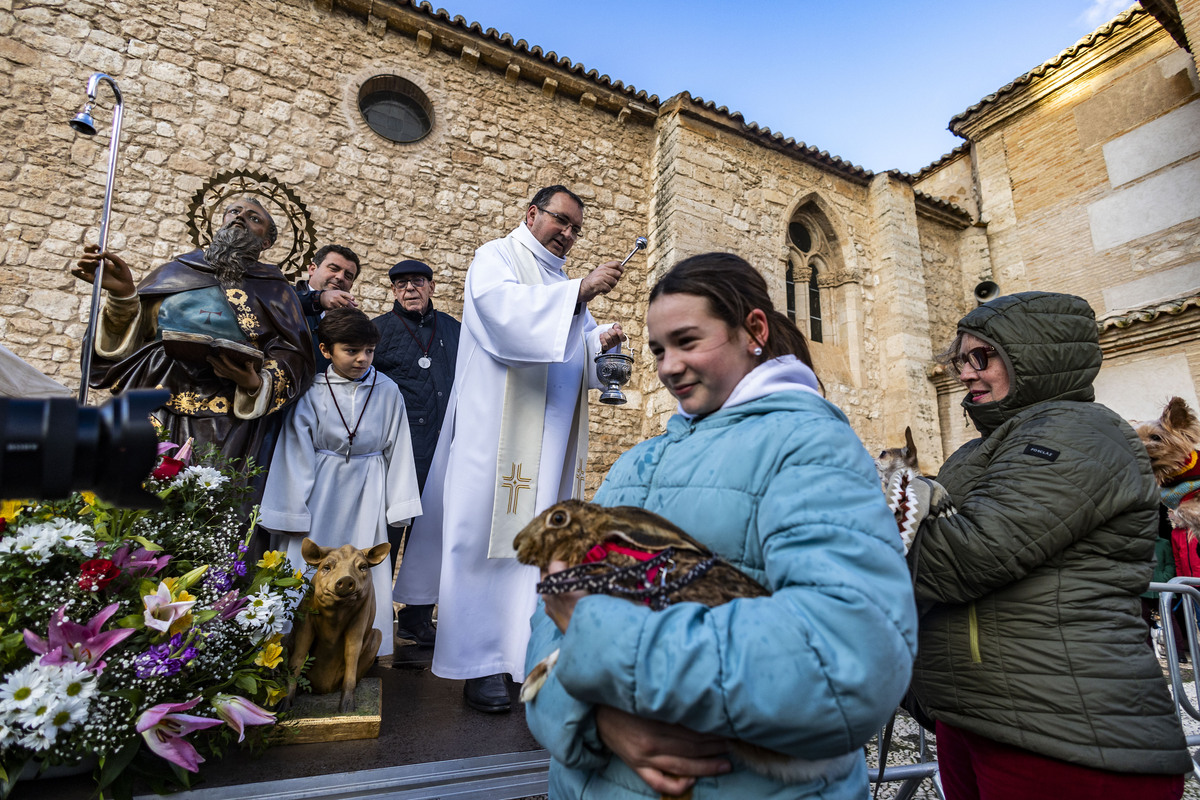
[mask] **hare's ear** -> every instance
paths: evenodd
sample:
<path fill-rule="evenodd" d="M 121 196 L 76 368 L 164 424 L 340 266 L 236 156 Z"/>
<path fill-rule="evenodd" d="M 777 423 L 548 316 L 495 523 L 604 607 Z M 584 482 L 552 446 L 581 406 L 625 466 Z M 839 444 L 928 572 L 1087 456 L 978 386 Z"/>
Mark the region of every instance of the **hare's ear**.
<path fill-rule="evenodd" d="M 671 547 L 690 550 L 700 553 L 708 553 L 706 548 L 668 520 L 647 510 L 635 507 L 618 507 L 609 509 L 613 516 L 605 527 L 605 537 L 621 539 L 638 548 L 651 551 L 658 551 Z"/>

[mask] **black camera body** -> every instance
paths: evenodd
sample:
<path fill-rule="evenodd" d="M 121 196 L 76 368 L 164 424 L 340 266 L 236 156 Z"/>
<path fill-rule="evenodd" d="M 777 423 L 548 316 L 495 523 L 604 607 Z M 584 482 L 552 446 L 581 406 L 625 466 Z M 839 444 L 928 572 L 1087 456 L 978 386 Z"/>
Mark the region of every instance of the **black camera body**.
<path fill-rule="evenodd" d="M 143 490 L 142 484 L 156 464 L 158 439 L 148 415 L 167 401 L 171 392 L 161 389 L 128 391 L 99 406 L 80 406 L 71 398 L 25 399 L 0 399 L 0 497 L 11 499 L 61 499 L 76 491 L 90 490 L 106 501 L 118 506 L 148 508 L 156 506 L 159 498 Z"/>

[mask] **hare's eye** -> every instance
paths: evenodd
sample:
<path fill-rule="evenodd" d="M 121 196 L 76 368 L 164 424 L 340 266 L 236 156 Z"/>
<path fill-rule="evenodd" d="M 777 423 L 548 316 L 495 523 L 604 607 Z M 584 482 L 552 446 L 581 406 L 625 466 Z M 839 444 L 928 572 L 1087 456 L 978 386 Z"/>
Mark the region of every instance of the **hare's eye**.
<path fill-rule="evenodd" d="M 570 518 L 569 514 L 565 511 L 559 510 L 551 514 L 547 521 L 548 524 L 553 527 L 563 527 L 569 522 Z"/>

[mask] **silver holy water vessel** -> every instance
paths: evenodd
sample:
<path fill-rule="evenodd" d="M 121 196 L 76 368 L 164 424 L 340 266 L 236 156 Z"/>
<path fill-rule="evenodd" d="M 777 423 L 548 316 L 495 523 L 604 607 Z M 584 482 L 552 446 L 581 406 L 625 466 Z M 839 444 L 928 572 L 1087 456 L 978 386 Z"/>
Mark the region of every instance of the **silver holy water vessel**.
<path fill-rule="evenodd" d="M 624 405 L 628 400 L 621 391 L 620 387 L 628 382 L 632 373 L 633 360 L 632 356 L 622 353 L 606 353 L 595 357 L 598 377 L 606 386 L 599 399 L 601 403 L 612 405 Z"/>
<path fill-rule="evenodd" d="M 598 377 L 606 386 L 600 397 L 600 402 L 609 405 L 622 405 L 627 403 L 627 399 L 619 388 L 628 382 L 632 373 L 633 357 L 623 353 L 605 353 L 595 357 Z M 646 237 L 638 236 L 633 248 L 620 264 L 622 268 L 639 250 L 646 249 L 648 242 Z"/>

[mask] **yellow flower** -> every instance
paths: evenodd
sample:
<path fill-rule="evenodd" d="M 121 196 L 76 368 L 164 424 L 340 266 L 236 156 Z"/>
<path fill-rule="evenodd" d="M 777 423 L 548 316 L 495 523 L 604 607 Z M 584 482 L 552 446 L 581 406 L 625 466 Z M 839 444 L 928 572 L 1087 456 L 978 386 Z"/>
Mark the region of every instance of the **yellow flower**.
<path fill-rule="evenodd" d="M 173 635 L 185 632 L 191 628 L 194 620 L 192 614 L 189 613 L 178 619 L 171 624 L 168 630 L 168 635 Z M 184 591 L 179 599 L 194 599 Z"/>
<path fill-rule="evenodd" d="M 80 494 L 86 505 L 90 506 L 94 505 L 96 500 L 96 495 L 92 492 L 88 491 L 84 491 L 80 493 Z"/>
<path fill-rule="evenodd" d="M 183 602 L 196 600 L 195 596 L 192 595 L 184 589 L 173 595 L 176 601 L 183 601 Z"/>
<path fill-rule="evenodd" d="M 299 581 L 303 579 L 303 574 L 300 569 L 296 569 L 293 574 L 293 578 Z"/>
<path fill-rule="evenodd" d="M 278 643 L 268 642 L 259 653 L 254 662 L 257 665 L 269 668 L 274 668 L 282 661 L 282 648 Z"/>
<path fill-rule="evenodd" d="M 27 501 L 21 500 L 5 500 L 0 503 L 0 518 L 9 519 L 13 519 L 20 510 L 25 506 Z"/>
<path fill-rule="evenodd" d="M 269 688 L 267 693 L 266 704 L 270 706 L 276 703 L 286 695 L 286 690 L 281 688 Z"/>
<path fill-rule="evenodd" d="M 257 563 L 256 567 L 267 569 L 275 569 L 286 560 L 286 552 L 276 550 L 266 552 L 263 557 Z"/>

